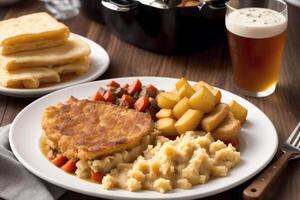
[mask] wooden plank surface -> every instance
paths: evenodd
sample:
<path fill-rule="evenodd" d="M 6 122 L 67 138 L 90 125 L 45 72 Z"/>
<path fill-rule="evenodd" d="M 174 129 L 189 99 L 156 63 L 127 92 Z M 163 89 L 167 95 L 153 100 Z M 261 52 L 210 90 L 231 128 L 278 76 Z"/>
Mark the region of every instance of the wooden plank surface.
<path fill-rule="evenodd" d="M 80 14 L 79 16 L 63 22 L 70 27 L 72 31 L 87 37 L 95 41 L 104 47 L 108 52 L 111 59 L 111 63 L 108 70 L 100 79 L 129 76 L 157 76 L 180 77 L 184 76 L 191 80 L 204 80 L 216 86 L 230 91 L 235 92 L 233 85 L 231 64 L 226 41 L 214 46 L 200 52 L 187 55 L 171 56 L 160 55 L 143 50 L 121 41 L 112 34 L 106 26 L 99 24 L 88 19 L 84 15 Z M 278 87 L 275 93 L 268 97 L 260 99 L 245 97 L 250 101 L 264 111 L 274 124 L 278 132 L 280 143 L 283 143 L 300 119 L 300 21 L 300 9 L 289 5 L 289 18 L 288 37 L 287 42 L 281 75 Z M 282 199 L 295 200 L 300 198 L 300 194 L 299 190 L 300 186 L 300 160 L 291 162 L 271 191 L 264 199 Z M 0 125 L 5 125 L 11 123 L 16 115 L 27 105 L 35 99 L 19 99 L 0 95 Z M 10 7 L 0 7 L 0 19 L 5 19 L 18 16 L 25 14 L 44 10 L 44 6 L 36 1 L 27 1 Z M 218 200 L 241 199 L 243 190 L 252 180 L 223 193 L 207 198 L 211 200 Z M 81 199 L 96 199 L 69 191 L 61 197 L 62 200 Z M 277 156 L 281 153 L 278 151 Z"/>

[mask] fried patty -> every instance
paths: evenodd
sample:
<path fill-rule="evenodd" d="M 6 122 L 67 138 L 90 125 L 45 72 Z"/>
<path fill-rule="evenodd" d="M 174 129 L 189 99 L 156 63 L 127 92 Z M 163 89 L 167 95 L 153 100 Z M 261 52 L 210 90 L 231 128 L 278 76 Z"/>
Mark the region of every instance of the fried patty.
<path fill-rule="evenodd" d="M 151 133 L 154 127 L 150 114 L 139 112 L 135 110 L 100 101 L 99 102 L 87 100 L 79 100 L 71 96 L 65 103 L 60 103 L 54 106 L 51 106 L 45 109 L 43 116 L 42 125 L 47 144 L 69 158 L 85 160 L 90 160 L 115 153 L 130 149 L 140 144 L 143 137 Z"/>

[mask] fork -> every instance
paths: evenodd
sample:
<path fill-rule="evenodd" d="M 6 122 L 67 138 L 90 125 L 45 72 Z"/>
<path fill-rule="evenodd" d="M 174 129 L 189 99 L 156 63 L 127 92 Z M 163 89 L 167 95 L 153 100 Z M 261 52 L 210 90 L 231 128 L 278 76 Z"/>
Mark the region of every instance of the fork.
<path fill-rule="evenodd" d="M 276 180 L 282 171 L 286 166 L 289 160 L 296 159 L 300 157 L 300 121 L 286 141 L 282 146 L 281 149 L 283 153 L 279 159 L 261 174 L 260 175 L 255 181 L 244 190 L 243 195 L 244 199 L 249 200 L 253 200 L 260 199 L 269 188 L 272 183 Z"/>

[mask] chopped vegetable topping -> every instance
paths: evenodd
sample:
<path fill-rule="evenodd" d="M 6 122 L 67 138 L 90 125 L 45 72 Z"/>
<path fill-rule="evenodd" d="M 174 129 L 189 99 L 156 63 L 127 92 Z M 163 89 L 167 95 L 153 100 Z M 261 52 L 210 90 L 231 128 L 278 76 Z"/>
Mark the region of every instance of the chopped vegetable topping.
<path fill-rule="evenodd" d="M 129 84 L 127 83 L 122 87 L 127 90 L 129 88 Z"/>
<path fill-rule="evenodd" d="M 114 88 L 119 88 L 120 86 L 120 84 L 113 80 L 107 84 L 107 86 L 116 87 Z"/>
<path fill-rule="evenodd" d="M 93 101 L 104 101 L 105 99 L 102 94 L 101 94 L 97 92 L 92 98 Z"/>
<path fill-rule="evenodd" d="M 104 174 L 100 172 L 93 172 L 91 169 L 91 178 L 92 180 L 97 182 L 102 183 L 102 180 L 104 176 Z"/>
<path fill-rule="evenodd" d="M 61 168 L 66 172 L 71 173 L 75 172 L 76 168 L 77 170 L 76 163 L 76 162 L 72 160 L 68 160 Z"/>
<path fill-rule="evenodd" d="M 135 100 L 133 99 L 134 98 L 127 94 L 124 94 L 121 99 L 121 100 L 125 101 L 131 106 L 133 106 L 135 102 Z"/>
<path fill-rule="evenodd" d="M 51 161 L 52 160 L 56 157 L 54 152 L 51 150 L 47 153 L 47 159 Z"/>
<path fill-rule="evenodd" d="M 57 157 L 52 160 L 52 163 L 58 167 L 60 167 L 65 164 L 68 160 L 68 158 L 62 155 L 58 155 Z"/>
<path fill-rule="evenodd" d="M 97 92 L 102 95 L 103 95 L 107 92 L 106 91 L 104 88 L 100 87 Z"/>
<path fill-rule="evenodd" d="M 112 102 L 114 102 L 115 101 L 115 97 L 112 92 L 113 91 L 108 90 L 104 95 L 104 97 L 105 101 Z"/>
<path fill-rule="evenodd" d="M 131 95 L 135 94 L 135 93 L 140 91 L 142 87 L 142 82 L 141 84 L 140 80 L 136 80 L 131 84 L 133 85 L 130 85 L 128 89 L 128 93 Z"/>
<path fill-rule="evenodd" d="M 151 84 L 148 84 L 147 87 L 148 91 L 149 90 L 154 94 L 156 94 L 158 90 L 157 89 L 156 87 Z"/>
<path fill-rule="evenodd" d="M 142 96 L 135 102 L 134 106 L 135 110 L 136 108 L 137 110 L 142 112 L 146 110 L 146 109 L 150 104 L 148 98 L 146 96 Z"/>
<path fill-rule="evenodd" d="M 131 84 L 126 83 L 121 87 L 119 83 L 113 80 L 107 83 L 107 88 L 100 87 L 96 94 L 92 98 L 92 100 L 97 101 L 104 101 L 113 103 L 113 104 L 130 108 L 134 108 L 139 111 L 143 112 L 147 112 L 151 114 L 152 118 L 155 119 L 155 114 L 159 109 L 157 105 L 156 99 L 155 99 L 159 91 L 156 87 L 151 84 L 146 85 L 148 86 L 143 86 L 140 80 L 136 80 Z"/>

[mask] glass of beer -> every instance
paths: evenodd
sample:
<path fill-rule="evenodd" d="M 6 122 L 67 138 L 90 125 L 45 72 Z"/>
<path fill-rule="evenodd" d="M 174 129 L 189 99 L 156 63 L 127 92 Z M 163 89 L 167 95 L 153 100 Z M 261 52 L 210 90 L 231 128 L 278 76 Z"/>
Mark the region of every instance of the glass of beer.
<path fill-rule="evenodd" d="M 275 91 L 276 85 L 279 78 L 287 28 L 287 6 L 285 2 L 281 0 L 232 0 L 227 3 L 227 9 L 225 21 L 228 37 L 229 48 L 233 67 L 234 84 L 240 92 L 248 96 L 261 97 L 267 96 L 271 94 Z"/>

